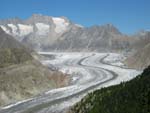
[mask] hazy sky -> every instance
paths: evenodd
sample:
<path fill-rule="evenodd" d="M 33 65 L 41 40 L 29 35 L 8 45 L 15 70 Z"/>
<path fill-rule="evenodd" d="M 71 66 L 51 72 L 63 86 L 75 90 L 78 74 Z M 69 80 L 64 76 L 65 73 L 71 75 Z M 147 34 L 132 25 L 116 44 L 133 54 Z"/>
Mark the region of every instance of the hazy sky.
<path fill-rule="evenodd" d="M 8 18 L 17 17 L 25 19 L 32 15 L 34 13 L 35 13 L 52 16 L 65 16 L 69 18 L 70 20 L 74 22 L 85 26 L 100 25 L 108 23 L 111 23 L 118 28 L 121 32 L 130 34 L 143 29 L 149 30 L 150 28 L 150 0 L 0 0 L 0 18 L 5 19 L 3 18 Z"/>

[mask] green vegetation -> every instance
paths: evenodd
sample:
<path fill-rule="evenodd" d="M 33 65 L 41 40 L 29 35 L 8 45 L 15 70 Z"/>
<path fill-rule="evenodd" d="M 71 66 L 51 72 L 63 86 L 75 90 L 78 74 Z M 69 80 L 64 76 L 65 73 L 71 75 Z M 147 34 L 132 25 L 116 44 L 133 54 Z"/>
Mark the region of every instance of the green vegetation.
<path fill-rule="evenodd" d="M 128 82 L 119 84 L 120 85 L 113 86 L 99 90 L 95 91 L 94 92 L 89 94 L 78 103 L 71 109 L 71 113 L 150 113 L 150 66 L 146 69 L 145 69 L 143 73 L 132 80 Z"/>
<path fill-rule="evenodd" d="M 6 67 L 13 64 L 18 64 L 23 63 L 27 61 L 32 60 L 32 55 L 31 57 L 30 53 L 28 53 L 24 48 L 20 49 L 22 48 L 17 49 L 19 48 L 4 48 L 0 49 L 0 68 Z"/>

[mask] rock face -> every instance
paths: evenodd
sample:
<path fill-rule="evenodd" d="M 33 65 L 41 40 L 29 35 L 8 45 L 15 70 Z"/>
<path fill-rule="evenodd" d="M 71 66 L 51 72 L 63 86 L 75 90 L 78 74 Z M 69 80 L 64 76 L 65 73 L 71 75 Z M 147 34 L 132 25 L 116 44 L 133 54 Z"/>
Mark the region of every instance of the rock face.
<path fill-rule="evenodd" d="M 134 44 L 134 47 L 133 47 L 136 51 L 129 56 L 126 60 L 125 62 L 129 67 L 139 69 L 143 69 L 149 65 L 150 65 L 150 32 L 148 31 L 142 31 L 138 33 L 133 37 L 136 37 L 136 40 Z"/>
<path fill-rule="evenodd" d="M 1 29 L 0 30 L 0 106 L 2 106 L 20 100 L 26 99 L 33 96 L 38 94 L 46 90 L 50 89 L 64 86 L 68 84 L 68 77 L 60 72 L 54 71 L 49 70 L 48 68 L 44 66 L 36 60 L 31 56 L 31 51 L 29 51 L 21 44 L 15 39 L 11 36 L 7 34 Z"/>
<path fill-rule="evenodd" d="M 150 43 L 150 31 L 139 31 L 139 32 L 132 36 L 136 41 L 135 41 L 133 45 L 135 47 L 132 47 L 136 50 L 143 48 L 144 46 Z"/>
<path fill-rule="evenodd" d="M 87 28 L 77 24 L 75 24 L 70 21 L 65 17 L 53 17 L 34 14 L 30 18 L 26 20 L 16 19 L 0 20 L 0 25 L 4 31 L 11 35 L 16 37 L 16 39 L 28 45 L 36 50 L 53 51 L 79 51 L 84 50 L 89 51 L 93 50 L 98 51 L 103 51 L 120 50 L 124 49 L 126 50 L 130 49 L 131 43 L 129 40 L 131 40 L 128 36 L 121 34 L 118 29 L 113 26 L 112 24 L 108 24 L 100 26 L 94 26 Z"/>
<path fill-rule="evenodd" d="M 127 58 L 125 62 L 128 66 L 129 67 L 139 69 L 143 69 L 148 66 L 150 65 L 150 43 L 148 44 L 144 47 L 145 48 L 140 49 L 134 54 Z"/>
<path fill-rule="evenodd" d="M 126 36 L 121 34 L 114 26 L 110 24 L 105 24 L 107 25 L 99 26 L 95 26 L 88 28 L 78 28 L 74 27 L 67 32 L 62 35 L 57 41 L 52 47 L 60 49 L 65 50 L 69 49 L 70 51 L 73 50 L 77 51 L 79 50 L 84 51 L 82 50 L 91 51 L 109 51 L 118 50 L 129 49 L 130 42 L 127 40 L 131 40 Z"/>

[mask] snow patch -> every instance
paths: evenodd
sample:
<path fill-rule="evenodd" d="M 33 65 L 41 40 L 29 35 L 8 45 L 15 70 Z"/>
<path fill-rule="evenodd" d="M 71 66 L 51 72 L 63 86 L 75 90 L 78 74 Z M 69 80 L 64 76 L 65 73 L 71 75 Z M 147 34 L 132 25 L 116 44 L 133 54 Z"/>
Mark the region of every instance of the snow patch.
<path fill-rule="evenodd" d="M 56 25 L 55 30 L 56 33 L 60 33 L 64 32 L 67 28 L 67 26 L 70 24 L 64 20 L 66 19 L 53 17 L 52 19 L 55 24 Z"/>
<path fill-rule="evenodd" d="M 12 29 L 12 33 L 15 35 L 18 35 L 17 29 L 19 29 L 13 24 L 8 24 L 8 26 Z"/>
<path fill-rule="evenodd" d="M 30 25 L 18 24 L 20 32 L 20 36 L 24 36 L 30 34 L 32 31 L 33 33 L 33 26 Z"/>
<path fill-rule="evenodd" d="M 36 23 L 36 28 L 37 26 L 38 32 L 36 32 L 40 35 L 46 35 L 49 31 L 50 26 L 46 24 L 42 23 Z"/>
<path fill-rule="evenodd" d="M 5 26 L 1 25 L 0 26 L 6 33 L 10 34 L 10 32 Z"/>
<path fill-rule="evenodd" d="M 125 56 L 121 54 L 115 53 L 109 53 L 109 56 L 104 59 L 105 62 L 112 65 L 120 66 L 124 66 L 125 65 L 121 62 L 125 60 Z"/>

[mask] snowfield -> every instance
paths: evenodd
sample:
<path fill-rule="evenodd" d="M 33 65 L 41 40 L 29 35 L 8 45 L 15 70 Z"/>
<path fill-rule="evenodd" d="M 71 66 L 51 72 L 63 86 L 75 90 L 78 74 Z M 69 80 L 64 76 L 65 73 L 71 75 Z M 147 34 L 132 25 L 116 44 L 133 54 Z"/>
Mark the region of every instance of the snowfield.
<path fill-rule="evenodd" d="M 28 34 L 33 32 L 33 26 L 31 25 L 18 24 L 18 26 L 20 30 L 20 36 L 23 36 L 28 35 Z"/>
<path fill-rule="evenodd" d="M 36 26 L 38 30 L 37 33 L 40 35 L 47 35 L 49 31 L 50 27 L 49 25 L 42 23 L 36 23 Z"/>
<path fill-rule="evenodd" d="M 12 29 L 12 33 L 16 35 L 18 35 L 17 30 L 19 29 L 13 24 L 8 24 L 8 26 Z"/>
<path fill-rule="evenodd" d="M 5 113 L 7 113 L 11 111 L 11 113 L 30 112 L 30 111 L 38 113 L 60 113 L 65 112 L 71 106 L 82 99 L 86 94 L 100 88 L 105 87 L 109 87 L 107 86 L 118 84 L 123 81 L 127 81 L 132 79 L 136 76 L 141 73 L 141 72 L 131 69 L 123 68 L 124 64 L 123 65 L 122 61 L 125 57 L 123 55 L 115 53 L 79 53 L 75 52 L 71 53 L 63 53 L 43 52 L 39 52 L 40 54 L 53 55 L 55 56 L 55 59 L 51 60 L 48 59 L 40 61 L 45 65 L 46 65 L 50 67 L 52 65 L 64 73 L 70 74 L 68 75 L 71 78 L 70 85 L 66 87 L 55 89 L 48 91 L 41 95 L 29 100 L 20 102 L 19 104 L 15 104 L 8 106 L 4 107 L 0 112 Z"/>
<path fill-rule="evenodd" d="M 52 19 L 55 24 L 56 28 L 55 26 L 55 31 L 56 33 L 60 33 L 64 32 L 67 28 L 67 26 L 70 24 L 64 20 L 66 19 L 55 17 L 52 18 Z"/>

